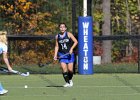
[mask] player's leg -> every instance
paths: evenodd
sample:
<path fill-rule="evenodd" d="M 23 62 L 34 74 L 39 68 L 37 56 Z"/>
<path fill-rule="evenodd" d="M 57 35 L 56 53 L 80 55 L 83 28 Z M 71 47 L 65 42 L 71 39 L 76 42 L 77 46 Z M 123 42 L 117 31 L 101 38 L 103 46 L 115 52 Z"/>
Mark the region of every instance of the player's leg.
<path fill-rule="evenodd" d="M 66 84 L 64 85 L 64 87 L 70 87 L 73 86 L 72 80 L 69 80 L 72 79 L 73 76 L 73 62 L 74 62 L 74 54 L 65 55 L 64 57 L 59 59 L 60 63 L 61 63 L 61 67 L 63 72 L 63 76 L 66 82 Z M 70 81 L 72 84 L 70 84 Z M 71 78 L 69 79 L 69 78 Z M 61 55 L 60 55 L 61 56 Z M 69 68 L 69 69 L 68 69 Z"/>
<path fill-rule="evenodd" d="M 73 86 L 73 80 L 72 82 L 73 74 L 73 66 L 75 58 L 74 53 L 73 53 L 69 56 L 68 63 L 68 72 L 69 78 L 70 86 Z"/>
<path fill-rule="evenodd" d="M 0 95 L 6 94 L 8 91 L 9 90 L 5 90 L 0 82 Z"/>
<path fill-rule="evenodd" d="M 67 64 L 63 62 L 59 63 L 61 64 L 62 74 L 63 72 L 63 77 L 66 83 L 64 86 L 65 87 L 69 87 L 69 79 L 67 67 Z"/>
<path fill-rule="evenodd" d="M 69 78 L 70 86 L 73 86 L 73 80 L 72 82 L 73 74 L 73 63 L 69 63 L 68 66 L 68 74 Z"/>

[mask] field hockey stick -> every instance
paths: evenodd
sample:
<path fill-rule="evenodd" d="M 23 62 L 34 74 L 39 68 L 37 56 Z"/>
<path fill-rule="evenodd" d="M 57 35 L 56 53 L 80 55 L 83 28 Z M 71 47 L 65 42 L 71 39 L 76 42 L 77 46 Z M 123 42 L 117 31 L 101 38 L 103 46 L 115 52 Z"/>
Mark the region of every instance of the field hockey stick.
<path fill-rule="evenodd" d="M 24 73 L 14 70 L 9 71 L 8 68 L 2 67 L 0 67 L 0 71 L 7 72 L 5 73 L 10 73 L 17 74 L 23 76 L 29 76 L 29 72 Z"/>
<path fill-rule="evenodd" d="M 51 62 L 47 62 L 47 63 L 42 64 L 44 63 L 38 63 L 38 66 L 41 67 L 45 67 L 43 66 L 51 64 Z M 63 58 L 65 56 L 70 54 L 71 53 L 67 53 L 58 57 L 57 58 L 56 60 Z M 55 59 L 54 58 L 54 60 L 55 60 Z"/>
<path fill-rule="evenodd" d="M 70 53 L 65 53 L 67 54 L 64 54 L 56 58 L 53 59 L 56 60 L 63 58 L 67 55 L 70 55 Z"/>
<path fill-rule="evenodd" d="M 65 54 L 58 57 L 57 56 L 57 60 L 62 58 L 68 55 L 70 55 L 70 53 L 67 53 Z"/>

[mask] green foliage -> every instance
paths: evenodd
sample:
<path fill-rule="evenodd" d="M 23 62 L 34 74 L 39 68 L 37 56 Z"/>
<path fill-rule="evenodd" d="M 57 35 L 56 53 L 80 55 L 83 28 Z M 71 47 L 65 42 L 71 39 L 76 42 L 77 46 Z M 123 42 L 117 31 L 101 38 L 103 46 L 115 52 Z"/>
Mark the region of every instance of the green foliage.
<path fill-rule="evenodd" d="M 137 27 L 135 27 L 139 24 L 137 23 L 140 18 L 138 17 L 139 15 L 138 11 L 139 13 L 138 7 L 137 0 L 114 0 L 114 3 L 113 1 L 111 6 L 112 20 L 112 30 L 113 34 L 118 34 L 118 32 L 121 33 L 119 32 L 127 33 L 125 32 L 129 33 L 130 31 L 126 28 L 128 27 L 127 24 L 131 24 L 132 27 L 131 28 L 133 29 L 132 32 L 136 33 Z M 128 17 L 127 15 L 128 13 Z"/>
<path fill-rule="evenodd" d="M 5 20 L 4 21 L 3 28 L 5 28 L 9 33 L 14 34 L 35 34 L 42 35 L 50 34 L 54 33 L 57 26 L 57 23 L 54 21 L 50 21 L 55 19 L 52 17 L 57 15 L 59 12 L 59 10 L 57 10 L 57 6 L 56 8 L 54 4 L 52 8 L 54 8 L 51 10 L 56 12 L 52 12 L 48 9 L 45 9 L 41 6 L 45 5 L 47 8 L 50 7 L 50 2 L 40 1 L 42 2 L 31 2 L 28 0 L 15 0 L 17 1 L 11 0 L 13 1 L 9 0 L 6 1 L 1 3 L 0 5 L 1 19 Z"/>
<path fill-rule="evenodd" d="M 57 30 L 59 21 L 60 22 L 64 20 L 67 24 L 71 18 L 70 12 L 69 14 L 68 11 L 71 12 L 71 8 L 69 4 L 71 2 L 67 1 L 59 0 L 54 0 L 57 2 L 51 2 L 43 0 L 5 0 L 1 2 L 0 3 L 0 10 L 1 16 L 0 16 L 2 28 L 3 29 L 7 30 L 9 34 L 15 34 L 19 35 L 23 34 L 34 35 L 40 35 L 57 34 L 58 30 Z M 51 61 L 49 60 L 53 59 L 53 53 L 54 45 L 51 45 L 55 43 L 53 42 L 54 43 L 47 41 L 31 41 L 33 42 L 27 41 L 15 41 L 10 43 L 10 56 L 13 65 L 16 64 L 24 64 L 31 63 L 29 64 L 41 62 L 45 63 L 47 61 Z M 67 12 L 64 12 L 64 10 L 67 10 Z M 69 25 L 72 23 L 68 24 Z"/>
<path fill-rule="evenodd" d="M 138 32 L 138 27 L 137 27 L 138 25 L 139 13 L 137 5 L 137 0 L 114 0 L 114 2 L 112 2 L 111 6 L 112 20 L 111 18 L 112 22 L 111 20 L 112 28 L 111 26 L 112 30 L 112 34 L 119 35 L 137 34 Z M 126 41 L 115 41 L 113 42 L 112 57 L 113 58 L 112 61 L 114 62 L 119 61 L 120 63 L 121 59 L 125 59 L 122 57 L 128 56 L 125 53 L 126 51 L 127 53 L 126 48 L 130 45 L 128 44 L 132 41 L 124 40 Z M 124 53 L 122 53 L 123 51 Z M 132 51 L 133 53 L 133 50 Z"/>
<path fill-rule="evenodd" d="M 0 28 L 3 29 L 7 30 L 9 34 L 21 34 L 40 35 L 57 34 L 58 32 L 58 23 L 62 22 L 66 23 L 69 29 L 67 30 L 72 31 L 72 0 L 52 0 L 54 1 L 48 0 L 1 0 L 0 3 Z M 114 35 L 120 35 L 137 34 L 140 27 L 140 15 L 139 6 L 137 0 L 111 0 L 111 34 Z M 94 35 L 102 35 L 103 16 L 102 0 L 92 0 L 92 14 L 94 21 L 93 27 L 94 29 Z M 42 45 L 49 45 L 46 43 L 38 41 L 31 44 L 28 41 L 27 43 L 22 41 L 23 42 L 19 42 L 11 43 L 11 52 L 14 53 L 12 57 L 12 59 L 17 56 L 17 60 L 18 58 L 22 63 L 22 58 L 25 55 L 32 54 L 32 56 L 30 55 L 29 59 L 37 57 L 36 52 L 32 52 L 35 48 L 30 51 L 27 53 L 23 53 L 24 55 L 20 55 L 20 49 L 21 51 L 23 45 L 30 46 L 34 46 L 37 45 L 37 47 L 42 47 Z M 113 42 L 112 57 L 112 61 L 116 61 L 122 58 L 120 58 L 121 52 L 120 48 L 122 48 L 125 50 L 126 46 L 128 46 L 130 41 L 116 41 L 118 42 Z M 82 15 L 83 11 L 83 1 L 81 0 L 76 0 L 76 18 Z M 46 60 L 46 56 L 42 56 L 43 54 L 43 49 L 40 50 L 39 54 L 44 58 L 40 61 L 44 61 Z M 51 57 L 53 54 L 53 48 L 50 44 L 51 49 L 46 48 L 45 49 L 51 50 L 46 52 L 48 52 L 48 55 L 51 51 Z M 35 60 L 31 62 L 36 62 L 36 59 L 32 59 Z M 78 25 L 76 25 L 77 29 Z"/>
<path fill-rule="evenodd" d="M 54 41 L 47 41 L 41 40 L 43 41 L 16 41 L 10 42 L 10 57 L 12 65 L 17 65 L 32 64 L 45 63 L 50 62 L 55 63 L 57 62 L 53 60 L 54 51 L 54 47 L 55 43 Z"/>

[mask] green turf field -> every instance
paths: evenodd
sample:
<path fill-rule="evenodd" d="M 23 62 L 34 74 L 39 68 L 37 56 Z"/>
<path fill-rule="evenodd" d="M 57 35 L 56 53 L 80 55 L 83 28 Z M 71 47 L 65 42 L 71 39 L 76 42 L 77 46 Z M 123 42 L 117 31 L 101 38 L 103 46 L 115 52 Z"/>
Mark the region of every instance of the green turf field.
<path fill-rule="evenodd" d="M 65 88 L 61 86 L 64 84 L 64 79 L 63 81 L 62 75 L 58 74 L 53 75 L 49 74 L 51 75 L 31 75 L 28 77 L 24 77 L 17 75 L 0 75 L 0 80 L 4 86 L 5 88 L 9 90 L 8 94 L 0 96 L 0 100 L 139 100 L 140 98 L 140 75 L 138 74 L 104 74 L 84 75 L 75 75 L 73 79 L 74 82 L 74 86 L 70 88 Z M 24 88 L 25 85 L 28 85 L 28 88 Z"/>

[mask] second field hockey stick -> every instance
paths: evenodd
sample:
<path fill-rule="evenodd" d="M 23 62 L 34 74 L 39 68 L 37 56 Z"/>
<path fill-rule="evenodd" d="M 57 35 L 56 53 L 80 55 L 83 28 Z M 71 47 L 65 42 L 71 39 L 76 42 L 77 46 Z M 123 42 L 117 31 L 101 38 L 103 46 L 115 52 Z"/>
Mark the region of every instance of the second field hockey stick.
<path fill-rule="evenodd" d="M 2 71 L 6 73 L 10 73 L 17 74 L 22 76 L 26 76 L 24 77 L 29 76 L 29 72 L 23 73 L 15 70 L 9 71 L 8 68 L 2 67 L 0 67 L 0 71 Z"/>
<path fill-rule="evenodd" d="M 44 67 L 46 65 L 50 64 L 52 62 L 48 62 L 46 63 L 42 64 L 44 63 L 38 63 L 39 68 L 40 67 Z M 65 53 L 67 54 L 64 54 L 58 57 L 57 58 L 56 60 L 60 59 L 66 56 L 67 55 L 71 54 L 69 53 Z"/>

